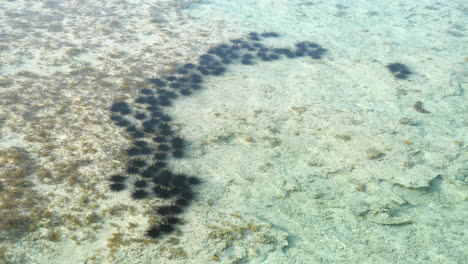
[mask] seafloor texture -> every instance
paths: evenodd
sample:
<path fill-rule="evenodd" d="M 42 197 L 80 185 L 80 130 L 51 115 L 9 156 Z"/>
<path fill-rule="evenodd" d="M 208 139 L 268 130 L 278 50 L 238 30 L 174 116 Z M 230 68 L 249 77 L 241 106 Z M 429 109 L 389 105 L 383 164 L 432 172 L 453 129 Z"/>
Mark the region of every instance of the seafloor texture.
<path fill-rule="evenodd" d="M 296 0 L 224 1 L 165 1 L 8 1 L 0 3 L 0 263 L 236 263 L 462 263 L 466 256 L 468 156 L 466 151 L 468 118 L 465 94 L 467 58 L 463 48 L 465 42 L 466 0 L 452 3 L 388 1 L 307 1 Z M 263 36 L 248 32 L 274 32 Z"/>

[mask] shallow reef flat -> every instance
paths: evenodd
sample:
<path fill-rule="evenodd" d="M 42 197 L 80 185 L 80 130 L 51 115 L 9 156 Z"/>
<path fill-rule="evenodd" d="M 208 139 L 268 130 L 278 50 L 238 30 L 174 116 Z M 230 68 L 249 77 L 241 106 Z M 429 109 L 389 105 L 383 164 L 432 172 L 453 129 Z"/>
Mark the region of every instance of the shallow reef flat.
<path fill-rule="evenodd" d="M 341 1 L 239 1 L 113 0 L 103 1 L 17 1 L 0 3 L 0 95 L 0 262 L 13 263 L 163 263 L 361 263 L 365 262 L 460 263 L 464 259 L 462 227 L 466 227 L 467 135 L 462 131 L 466 124 L 463 68 L 467 65 L 460 48 L 464 39 L 461 4 L 430 1 L 415 3 L 360 2 L 345 6 Z"/>

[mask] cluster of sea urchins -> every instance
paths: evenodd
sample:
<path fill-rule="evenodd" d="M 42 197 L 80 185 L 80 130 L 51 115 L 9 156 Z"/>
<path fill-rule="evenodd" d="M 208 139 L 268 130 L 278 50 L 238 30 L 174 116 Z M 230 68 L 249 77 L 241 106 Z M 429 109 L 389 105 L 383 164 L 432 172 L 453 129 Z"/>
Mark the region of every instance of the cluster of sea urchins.
<path fill-rule="evenodd" d="M 187 63 L 177 68 L 173 75 L 149 79 L 149 86 L 140 91 L 140 96 L 130 103 L 122 101 L 115 102 L 111 107 L 112 114 L 111 120 L 130 134 L 133 139 L 132 146 L 126 149 L 126 153 L 130 158 L 126 168 L 126 173 L 110 176 L 110 190 L 117 192 L 125 190 L 128 184 L 132 185 L 130 196 L 137 201 L 153 196 L 165 200 L 164 205 L 155 208 L 155 212 L 161 216 L 163 220 L 157 225 L 148 228 L 146 235 L 152 238 L 157 238 L 175 230 L 176 226 L 180 221 L 179 216 L 195 197 L 192 187 L 202 182 L 199 178 L 181 173 L 176 173 L 167 167 L 166 162 L 168 158 L 183 158 L 185 154 L 186 142 L 178 136 L 171 125 L 172 118 L 164 112 L 164 108 L 171 106 L 173 101 L 180 95 L 187 96 L 202 88 L 203 76 L 219 76 L 225 73 L 229 64 L 236 64 L 251 65 L 263 61 L 274 61 L 287 58 L 309 57 L 313 59 L 320 59 L 327 51 L 319 45 L 308 41 L 300 42 L 291 48 L 275 48 L 264 45 L 261 41 L 266 38 L 276 38 L 280 36 L 276 33 L 272 32 L 261 33 L 252 32 L 244 39 L 235 39 L 225 44 L 221 44 L 209 49 L 206 54 L 199 56 L 198 63 Z"/>

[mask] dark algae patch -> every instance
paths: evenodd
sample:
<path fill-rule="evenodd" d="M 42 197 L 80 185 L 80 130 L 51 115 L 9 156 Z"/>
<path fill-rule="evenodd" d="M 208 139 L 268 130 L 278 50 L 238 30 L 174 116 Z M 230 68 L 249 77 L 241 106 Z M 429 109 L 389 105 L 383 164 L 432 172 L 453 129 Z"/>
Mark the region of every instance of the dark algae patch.
<path fill-rule="evenodd" d="M 413 107 L 417 112 L 422 113 L 430 113 L 430 111 L 429 111 L 424 108 L 423 102 L 419 101 L 417 101 L 413 106 Z"/>
<path fill-rule="evenodd" d="M 109 189 L 117 193 L 126 189 L 128 182 L 132 186 L 128 193 L 132 199 L 142 202 L 155 197 L 165 202 L 155 205 L 154 212 L 160 220 L 148 228 L 145 233 L 146 237 L 156 239 L 175 231 L 180 224 L 184 222 L 180 216 L 192 203 L 196 198 L 196 192 L 194 187 L 204 183 L 201 179 L 193 175 L 176 173 L 166 166 L 167 159 L 181 159 L 187 157 L 186 152 L 189 142 L 179 136 L 171 123 L 173 119 L 166 113 L 165 109 L 171 107 L 176 99 L 181 96 L 188 96 L 195 93 L 203 87 L 204 78 L 222 76 L 229 70 L 229 66 L 235 64 L 249 67 L 271 61 L 290 59 L 298 59 L 321 60 L 327 53 L 327 49 L 316 43 L 309 41 L 299 42 L 290 47 L 282 48 L 273 48 L 262 43 L 265 38 L 279 38 L 279 34 L 272 32 L 260 33 L 252 32 L 242 39 L 233 39 L 228 42 L 211 47 L 206 53 L 199 56 L 196 63 L 187 63 L 175 69 L 174 74 L 167 76 L 160 76 L 148 78 L 148 86 L 140 91 L 140 96 L 131 101 L 116 101 L 111 107 L 111 120 L 118 126 L 125 130 L 133 139 L 132 144 L 125 151 L 130 160 L 125 170 L 128 175 L 114 175 L 109 178 Z M 386 66 L 398 79 L 406 79 L 411 72 L 404 64 L 394 63 Z"/>

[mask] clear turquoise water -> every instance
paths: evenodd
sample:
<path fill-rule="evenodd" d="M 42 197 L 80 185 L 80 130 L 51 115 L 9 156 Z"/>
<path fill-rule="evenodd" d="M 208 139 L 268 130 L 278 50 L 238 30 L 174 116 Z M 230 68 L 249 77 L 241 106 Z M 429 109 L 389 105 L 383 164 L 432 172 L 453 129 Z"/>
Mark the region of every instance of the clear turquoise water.
<path fill-rule="evenodd" d="M 2 36 L 0 75 L 1 174 L 2 210 L 0 263 L 259 263 L 463 263 L 467 252 L 467 114 L 466 1 L 441 2 L 369 1 L 245 1 L 169 1 L 163 1 L 89 2 L 8 2 L 0 5 L 5 32 Z M 133 112 L 146 111 L 138 101 L 143 88 L 159 91 L 149 79 L 166 77 L 186 63 L 203 64 L 200 58 L 212 48 L 225 43 L 239 55 L 253 54 L 252 63 L 242 63 L 241 59 L 222 64 L 223 73 L 202 74 L 201 89 L 192 90 L 189 96 L 179 96 L 161 111 L 171 117 L 170 128 L 187 142 L 184 158 L 165 158 L 169 171 L 196 176 L 202 184 L 182 184 L 194 197 L 181 213 L 171 213 L 181 221 L 165 229 L 175 229 L 166 235 L 162 226 L 170 220 L 156 211 L 162 206 L 176 204 L 176 197 L 164 198 L 160 193 L 136 200 L 134 181 L 145 176 L 126 172 L 131 156 L 128 149 L 138 143 L 131 131 L 111 121 L 113 102 L 126 101 Z M 126 190 L 112 193 L 109 179 L 114 173 L 126 176 Z M 249 51 L 242 43 L 260 43 L 279 59 L 259 55 L 260 47 Z M 161 154 L 160 143 L 150 142 L 150 150 Z M 164 131 L 145 132 L 145 141 Z M 258 32 L 261 40 L 248 39 L 251 32 Z M 261 37 L 263 32 L 274 32 L 279 37 Z M 141 156 L 150 163 L 156 160 L 146 154 Z M 143 128 L 138 121 L 127 116 L 131 123 Z M 305 54 L 300 53 L 302 45 L 309 45 Z M 232 39 L 242 39 L 241 44 L 231 43 Z M 292 54 L 274 48 L 288 48 Z"/>

